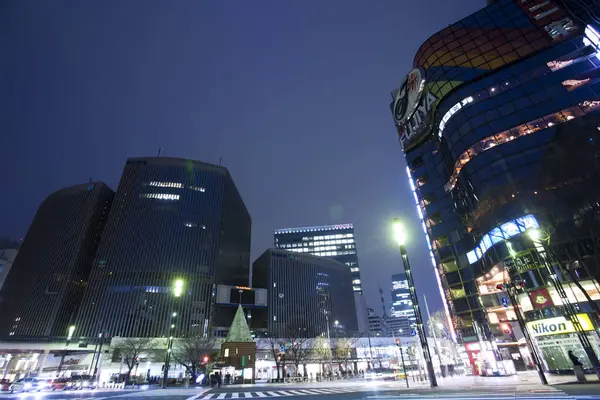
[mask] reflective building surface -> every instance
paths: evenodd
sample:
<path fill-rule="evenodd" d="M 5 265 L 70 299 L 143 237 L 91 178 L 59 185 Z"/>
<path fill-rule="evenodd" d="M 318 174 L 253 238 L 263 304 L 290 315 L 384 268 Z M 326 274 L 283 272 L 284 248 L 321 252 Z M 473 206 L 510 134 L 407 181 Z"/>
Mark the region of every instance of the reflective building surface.
<path fill-rule="evenodd" d="M 42 202 L 24 239 L 17 256 L 0 292 L 0 337 L 4 339 L 33 339 L 43 337 L 67 337 L 69 328 L 73 323 L 85 289 L 88 285 L 88 276 L 109 214 L 114 192 L 102 182 L 91 182 L 59 190 L 51 194 Z"/>
<path fill-rule="evenodd" d="M 352 224 L 340 224 L 338 225 L 332 225 L 294 228 L 276 229 L 274 234 L 275 248 L 281 249 L 294 252 L 311 254 L 330 258 L 344 264 L 349 267 L 352 274 L 352 281 L 353 291 L 362 295 L 362 287 L 354 232 L 354 228 Z"/>
<path fill-rule="evenodd" d="M 76 324 L 75 337 L 94 337 L 101 333 L 113 336 L 136 337 L 155 337 L 207 333 L 210 326 L 217 284 L 248 286 L 251 218 L 229 172 L 222 167 L 186 159 L 147 157 L 127 160 L 106 228 L 95 259 L 89 284 Z"/>
<path fill-rule="evenodd" d="M 328 323 L 331 335 L 356 333 L 358 328 L 350 270 L 344 264 L 328 258 L 277 249 L 269 249 L 253 263 L 253 287 L 264 287 L 268 289 L 268 307 L 269 313 L 268 332 L 271 337 L 315 337 L 327 334 Z"/>
<path fill-rule="evenodd" d="M 410 292 L 407 279 L 405 274 L 394 274 L 392 277 L 392 290 L 391 294 L 392 298 L 392 304 L 391 317 L 400 317 L 408 319 L 410 324 L 415 323 L 415 315 L 410 294 Z"/>
<path fill-rule="evenodd" d="M 538 290 L 551 290 L 563 283 L 568 287 L 574 276 L 593 287 L 592 275 L 598 277 L 596 224 L 581 216 L 597 214 L 598 194 L 597 187 L 599 124 L 597 113 L 600 108 L 600 73 L 598 21 L 591 18 L 590 7 L 598 8 L 598 1 L 587 2 L 587 9 L 577 1 L 536 1 L 500 0 L 435 34 L 420 47 L 414 59 L 414 67 L 393 95 L 392 112 L 406 157 L 409 181 L 449 320 L 457 339 L 465 343 L 476 373 L 488 373 L 493 370 L 479 343 L 498 343 L 504 359 L 514 359 L 517 369 L 531 367 L 531 355 L 516 342 L 523 335 L 516 323 L 515 310 L 498 284 L 525 281 L 518 297 L 525 303 L 532 298 L 553 298 L 551 293 L 536 294 Z M 571 368 L 566 359 L 567 350 L 572 350 L 590 365 L 589 356 L 570 332 L 535 337 L 536 348 L 544 358 L 546 370 L 557 371 Z M 528 321 L 565 317 L 564 298 L 556 298 L 525 312 Z M 527 233 L 536 229 L 543 231 L 550 258 L 552 274 Z M 581 312 L 588 312 L 599 297 L 595 288 L 586 295 L 582 292 L 571 300 Z"/>

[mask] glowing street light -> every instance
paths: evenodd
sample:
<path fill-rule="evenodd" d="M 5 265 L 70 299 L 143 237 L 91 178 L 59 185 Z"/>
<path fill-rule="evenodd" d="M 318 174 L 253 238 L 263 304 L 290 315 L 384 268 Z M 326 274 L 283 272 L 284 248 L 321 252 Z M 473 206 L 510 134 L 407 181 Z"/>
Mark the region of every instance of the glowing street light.
<path fill-rule="evenodd" d="M 400 221 L 399 219 L 395 218 L 393 221 L 394 238 L 399 246 L 404 246 L 406 242 L 406 232 L 403 225 Z"/>
<path fill-rule="evenodd" d="M 532 241 L 536 242 L 541 240 L 542 236 L 542 234 L 540 230 L 536 228 L 532 228 L 527 230 L 527 234 Z"/>
<path fill-rule="evenodd" d="M 179 279 L 175 281 L 174 290 L 174 296 L 176 297 L 180 297 L 183 291 L 183 280 Z"/>

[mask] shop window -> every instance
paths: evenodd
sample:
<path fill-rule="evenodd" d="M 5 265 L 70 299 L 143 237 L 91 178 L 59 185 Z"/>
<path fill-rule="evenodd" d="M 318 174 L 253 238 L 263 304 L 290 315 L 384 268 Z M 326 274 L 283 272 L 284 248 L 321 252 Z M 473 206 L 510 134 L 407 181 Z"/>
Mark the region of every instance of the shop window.
<path fill-rule="evenodd" d="M 450 292 L 453 299 L 457 299 L 464 298 L 466 295 L 465 290 L 462 288 L 450 288 Z"/>
<path fill-rule="evenodd" d="M 443 220 L 440 212 L 437 212 L 428 217 L 428 220 L 430 224 L 430 226 L 434 226 L 439 224 L 444 221 Z"/>
<path fill-rule="evenodd" d="M 421 187 L 422 186 L 428 182 L 428 175 L 426 174 L 416 179 L 416 183 L 417 187 Z"/>

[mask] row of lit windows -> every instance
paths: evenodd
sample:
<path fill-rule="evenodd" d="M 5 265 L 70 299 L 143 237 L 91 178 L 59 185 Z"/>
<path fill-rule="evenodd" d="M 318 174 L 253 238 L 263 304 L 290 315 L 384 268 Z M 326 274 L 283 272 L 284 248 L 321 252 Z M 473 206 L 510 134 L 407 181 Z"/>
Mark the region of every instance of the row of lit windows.
<path fill-rule="evenodd" d="M 445 127 L 449 121 L 455 114 L 469 105 L 471 105 L 504 92 L 517 86 L 518 86 L 521 80 L 525 82 L 529 80 L 537 74 L 527 70 L 523 75 L 516 79 L 509 79 L 502 83 L 497 84 L 478 92 L 459 101 L 450 108 L 444 115 L 439 124 L 438 131 L 438 135 L 441 139 Z M 586 80 L 568 80 L 563 82 L 563 86 L 567 88 L 567 90 L 573 90 L 585 84 L 590 83 L 590 79 Z M 570 60 L 569 64 L 561 64 L 560 68 L 552 62 L 547 63 L 548 66 L 552 65 L 551 71 L 555 71 L 573 63 L 576 60 Z M 576 52 L 574 57 L 578 57 L 577 61 L 582 61 L 586 57 L 580 57 L 581 52 Z"/>
<path fill-rule="evenodd" d="M 315 252 L 309 249 L 305 248 L 299 248 L 297 249 L 288 249 L 288 251 L 302 253 L 306 253 L 315 255 L 320 256 L 334 256 L 347 255 L 356 254 L 356 251 L 351 250 L 349 251 L 327 251 Z"/>
<path fill-rule="evenodd" d="M 180 195 L 176 194 L 158 193 L 145 193 L 140 195 L 140 198 L 147 198 L 165 200 L 178 200 L 180 199 Z"/>
<path fill-rule="evenodd" d="M 158 187 L 179 188 L 184 188 L 184 184 L 177 182 L 168 182 L 152 181 L 147 184 L 150 186 Z M 192 190 L 196 191 L 205 192 L 205 188 L 204 187 L 194 186 L 188 186 L 189 189 Z"/>
<path fill-rule="evenodd" d="M 594 111 L 600 108 L 600 101 L 584 101 L 577 106 L 571 107 L 549 115 L 533 120 L 497 134 L 484 138 L 461 154 L 455 164 L 453 173 L 451 177 L 444 187 L 446 191 L 450 191 L 455 187 L 460 173 L 463 167 L 476 156 L 498 145 L 504 144 L 522 136 L 526 136 L 543 129 L 548 128 L 561 123 L 569 121 L 586 114 Z"/>
<path fill-rule="evenodd" d="M 349 234 L 343 234 L 327 235 L 323 236 L 305 237 L 302 238 L 303 241 L 307 241 L 318 240 L 316 241 L 323 240 L 339 239 L 348 238 L 352 238 L 353 234 L 351 233 L 347 233 Z"/>
<path fill-rule="evenodd" d="M 308 247 L 330 245 L 350 244 L 354 243 L 354 239 L 340 239 L 336 240 L 332 240 L 320 241 L 311 242 L 289 243 L 284 243 L 279 245 L 280 248 L 285 248 Z"/>

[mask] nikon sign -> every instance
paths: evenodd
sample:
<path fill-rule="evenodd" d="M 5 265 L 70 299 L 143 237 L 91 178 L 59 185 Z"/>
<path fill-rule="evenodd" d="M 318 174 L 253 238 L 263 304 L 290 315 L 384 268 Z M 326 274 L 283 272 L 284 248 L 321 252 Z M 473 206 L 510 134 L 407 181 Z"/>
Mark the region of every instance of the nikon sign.
<path fill-rule="evenodd" d="M 542 336 L 554 335 L 572 333 L 576 332 L 572 322 L 563 317 L 555 317 L 557 318 L 552 318 L 528 322 L 525 324 L 531 336 L 535 337 Z M 581 326 L 584 331 L 590 331 L 594 330 L 593 324 L 587 314 L 577 314 L 576 316 Z"/>

